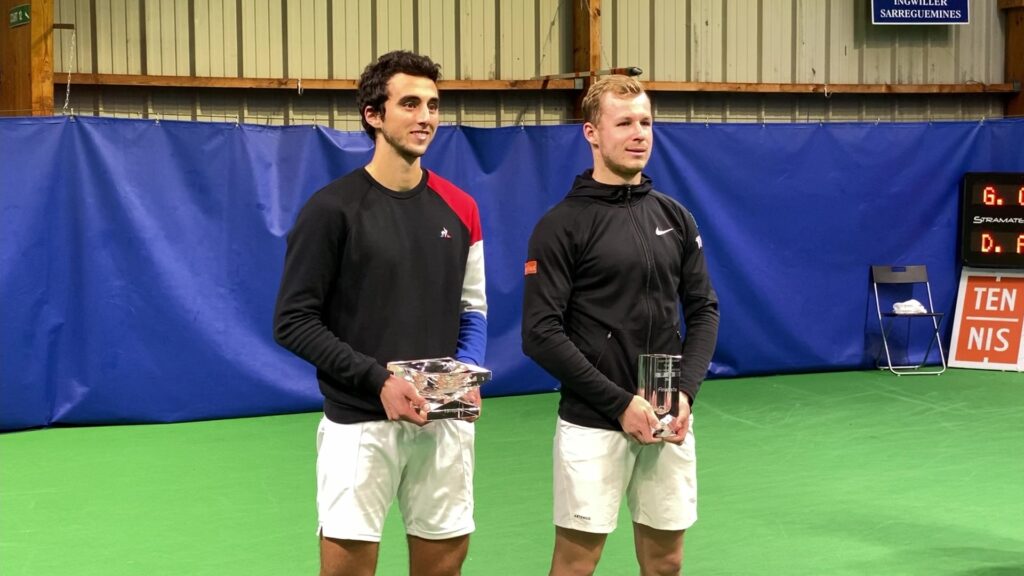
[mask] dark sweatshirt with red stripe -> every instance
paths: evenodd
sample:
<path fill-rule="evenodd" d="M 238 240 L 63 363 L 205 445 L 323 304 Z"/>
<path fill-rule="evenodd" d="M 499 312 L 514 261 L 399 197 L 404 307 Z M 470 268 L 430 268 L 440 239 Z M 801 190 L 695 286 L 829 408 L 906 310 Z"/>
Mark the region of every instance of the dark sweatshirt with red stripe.
<path fill-rule="evenodd" d="M 529 242 L 524 291 L 522 334 L 524 352 L 561 383 L 560 418 L 577 425 L 621 431 L 618 419 L 637 392 L 637 361 L 640 353 L 682 354 L 681 389 L 693 402 L 707 371 L 716 343 L 719 320 L 717 296 L 711 284 L 696 222 L 690 212 L 673 199 L 652 189 L 651 180 L 644 175 L 641 184 L 614 186 L 597 183 L 588 171 L 577 177 L 570 193 L 538 222 Z M 685 323 L 685 339 L 680 326 L 680 302 Z"/>
<path fill-rule="evenodd" d="M 476 365 L 483 365 L 486 341 L 486 305 L 482 234 L 477 206 L 471 197 L 448 181 L 425 169 L 421 183 L 411 191 L 391 191 L 376 181 L 362 168 L 328 184 L 306 202 L 289 234 L 285 263 L 275 310 L 274 335 L 279 344 L 316 366 L 326 417 L 337 423 L 352 423 L 387 419 L 378 394 L 389 374 L 387 362 L 452 356 Z"/>

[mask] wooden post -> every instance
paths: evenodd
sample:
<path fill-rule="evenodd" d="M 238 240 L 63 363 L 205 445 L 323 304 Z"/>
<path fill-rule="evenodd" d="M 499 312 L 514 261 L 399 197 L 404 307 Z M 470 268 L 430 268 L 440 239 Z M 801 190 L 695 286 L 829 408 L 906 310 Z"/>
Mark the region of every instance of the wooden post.
<path fill-rule="evenodd" d="M 0 82 L 0 115 L 53 115 L 53 0 L 0 0 Z"/>
<path fill-rule="evenodd" d="M 1004 82 L 1014 82 L 1024 85 L 1024 0 L 999 0 L 998 6 L 1005 14 L 1006 26 L 1005 63 L 1005 77 Z M 1014 96 L 1007 98 L 1004 112 L 1005 116 L 1024 116 L 1024 92 L 1018 91 Z"/>
<path fill-rule="evenodd" d="M 575 72 L 595 71 L 601 68 L 601 0 L 572 0 L 573 12 L 573 64 Z M 587 76 L 583 78 L 582 90 L 577 96 L 574 107 L 573 116 L 578 119 L 582 118 L 582 97 L 593 81 L 593 77 Z"/>

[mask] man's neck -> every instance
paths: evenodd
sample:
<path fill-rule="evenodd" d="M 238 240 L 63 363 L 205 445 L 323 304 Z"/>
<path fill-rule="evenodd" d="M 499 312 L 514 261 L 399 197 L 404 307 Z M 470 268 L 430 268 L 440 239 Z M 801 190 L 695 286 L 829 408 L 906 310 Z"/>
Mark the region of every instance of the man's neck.
<path fill-rule="evenodd" d="M 643 173 L 639 172 L 632 174 L 620 174 L 609 169 L 605 165 L 595 164 L 592 174 L 592 178 L 597 182 L 602 184 L 618 186 L 633 185 L 637 185 L 641 183 Z"/>
<path fill-rule="evenodd" d="M 421 182 L 423 175 L 419 157 L 410 160 L 398 154 L 387 144 L 377 146 L 373 157 L 365 169 L 375 180 L 388 189 L 400 192 L 412 190 Z"/>

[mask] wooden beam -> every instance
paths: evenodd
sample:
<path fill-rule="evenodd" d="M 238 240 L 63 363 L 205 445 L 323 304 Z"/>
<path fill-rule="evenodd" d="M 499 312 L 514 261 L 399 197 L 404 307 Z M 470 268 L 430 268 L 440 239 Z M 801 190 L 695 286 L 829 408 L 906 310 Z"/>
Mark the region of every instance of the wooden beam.
<path fill-rule="evenodd" d="M 635 76 L 640 76 L 643 72 L 641 68 L 635 67 L 621 67 L 592 70 L 535 76 L 533 79 L 545 80 L 560 79 L 578 79 L 593 76 L 618 75 Z"/>
<path fill-rule="evenodd" d="M 573 45 L 573 72 L 595 71 L 601 68 L 601 0 L 570 0 L 573 11 L 572 15 L 573 31 L 572 39 Z M 582 118 L 582 98 L 593 81 L 593 77 L 584 77 L 581 90 L 574 103 L 574 117 Z"/>
<path fill-rule="evenodd" d="M 1000 0 L 999 6 L 1005 16 L 1005 68 L 1004 81 L 1009 82 L 1024 83 L 1024 0 Z M 1008 99 L 1005 104 L 1004 115 L 1009 116 L 1024 116 L 1024 95 L 1019 92 L 1013 97 Z"/>
<path fill-rule="evenodd" d="M 0 91 L 0 115 L 51 115 L 53 111 L 52 41 L 53 8 L 52 0 L 0 0 Z M 15 16 L 17 22 L 11 23 L 11 9 L 26 5 L 28 10 L 19 10 Z"/>
<path fill-rule="evenodd" d="M 70 78 L 71 85 L 164 87 L 177 88 L 217 88 L 240 89 L 287 89 L 296 90 L 300 88 L 314 90 L 330 89 L 341 90 L 356 90 L 357 80 L 328 80 L 267 78 L 214 77 L 155 75 L 71 73 Z"/>
<path fill-rule="evenodd" d="M 168 87 L 179 88 L 273 89 L 298 90 L 356 90 L 359 82 L 354 79 L 288 79 L 266 78 L 210 77 L 71 73 L 71 81 L 73 85 Z M 567 90 L 575 88 L 575 81 L 567 80 L 443 80 L 438 82 L 440 90 Z M 56 81 L 61 84 L 63 78 Z"/>
<path fill-rule="evenodd" d="M 979 83 L 951 84 L 806 84 L 784 83 L 738 83 L 650 81 L 644 83 L 645 89 L 651 92 L 701 92 L 734 93 L 791 94 L 821 94 L 828 96 L 835 94 L 963 94 L 986 93 L 1020 93 L 1020 83 L 983 84 Z"/>
<path fill-rule="evenodd" d="M 31 0 L 30 4 L 32 13 L 30 25 L 31 41 L 31 97 L 32 115 L 37 116 L 54 114 L 53 43 L 53 0 Z"/>
<path fill-rule="evenodd" d="M 827 97 L 836 94 L 915 94 L 919 95 L 960 94 L 998 94 L 1021 95 L 1021 82 L 1010 82 L 995 84 L 970 83 L 958 84 L 832 84 L 746 83 L 650 81 L 643 84 L 649 92 L 684 92 L 765 94 L 820 94 Z M 256 89 L 299 90 L 301 81 L 294 79 L 167 76 L 115 74 L 93 74 L 71 73 L 72 85 L 96 86 L 153 87 L 204 89 Z M 578 90 L 577 79 L 536 80 L 443 80 L 438 83 L 441 90 L 503 91 L 514 90 Z M 357 90 L 357 79 L 303 79 L 300 86 L 304 90 Z M 63 76 L 52 81 L 63 86 L 65 80 Z"/>
<path fill-rule="evenodd" d="M 26 68 L 29 61 L 29 31 L 27 26 L 13 27 L 8 26 L 6 20 L 10 10 L 15 4 L 10 0 L 0 0 L 0 18 L 4 19 L 0 24 L 0 115 L 22 115 L 31 113 L 31 93 L 23 87 L 30 82 L 30 71 Z M 25 99 L 25 93 L 30 96 Z"/>
<path fill-rule="evenodd" d="M 575 72 L 598 70 L 601 66 L 601 0 L 573 0 L 573 68 Z"/>
<path fill-rule="evenodd" d="M 576 82 L 571 79 L 553 79 L 551 80 L 455 80 L 447 81 L 441 80 L 438 84 L 440 90 L 569 90 L 576 89 Z"/>

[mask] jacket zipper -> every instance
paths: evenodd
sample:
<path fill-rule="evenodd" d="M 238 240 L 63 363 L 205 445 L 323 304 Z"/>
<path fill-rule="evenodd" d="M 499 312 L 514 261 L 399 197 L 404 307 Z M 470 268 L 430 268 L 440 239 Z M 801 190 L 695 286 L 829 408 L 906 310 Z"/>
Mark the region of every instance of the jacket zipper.
<path fill-rule="evenodd" d="M 647 311 L 648 322 L 647 323 L 647 334 L 644 351 L 646 353 L 650 353 L 650 344 L 652 331 L 653 317 L 653 313 L 651 306 L 650 282 L 651 278 L 652 261 L 648 247 L 644 239 L 632 209 L 631 198 L 632 186 L 627 186 L 626 191 L 627 211 L 635 233 L 641 247 L 645 261 L 646 268 L 645 289 L 645 307 Z"/>
<path fill-rule="evenodd" d="M 597 357 L 593 364 L 595 367 L 598 365 L 605 354 L 609 345 L 609 342 L 612 336 L 612 332 L 609 331 L 606 336 L 605 342 L 602 346 L 600 354 Z"/>

